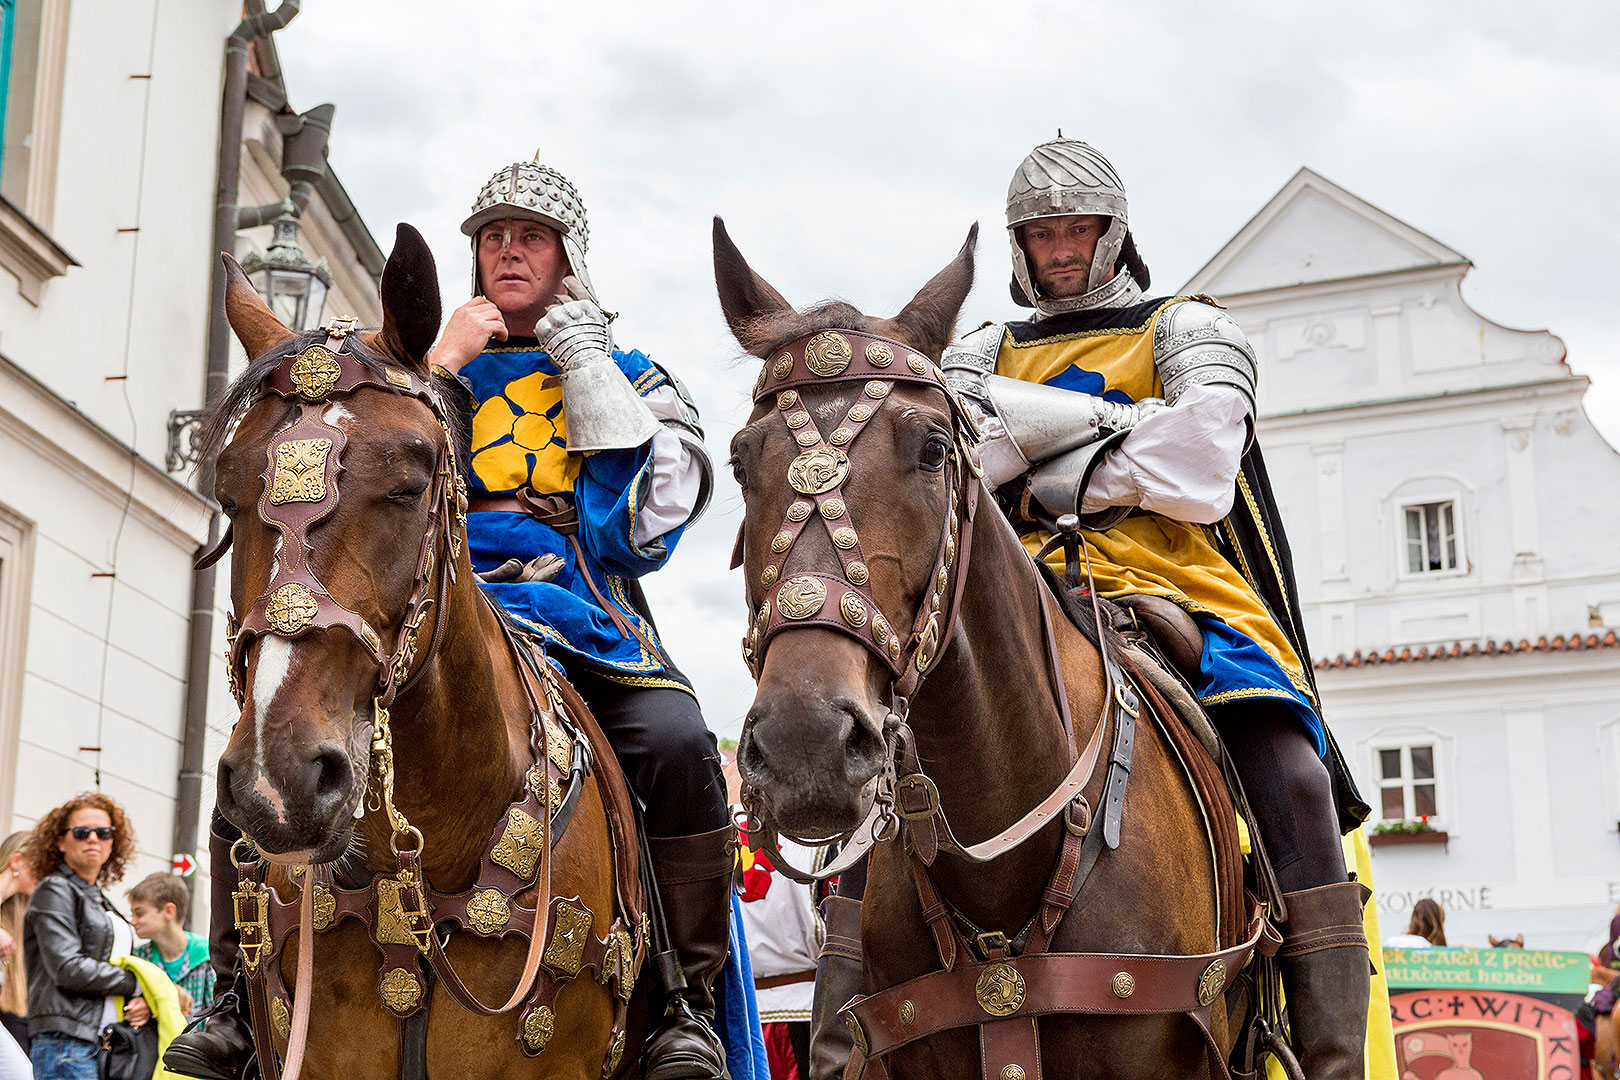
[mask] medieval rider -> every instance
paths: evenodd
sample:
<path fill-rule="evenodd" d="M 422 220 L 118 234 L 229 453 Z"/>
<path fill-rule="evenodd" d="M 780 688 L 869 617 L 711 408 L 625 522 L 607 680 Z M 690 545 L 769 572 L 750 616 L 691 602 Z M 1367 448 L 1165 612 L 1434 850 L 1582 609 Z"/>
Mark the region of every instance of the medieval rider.
<path fill-rule="evenodd" d="M 642 353 L 615 348 L 585 262 L 588 237 L 585 206 L 565 176 L 544 164 L 520 162 L 501 169 L 484 185 L 461 229 L 472 240 L 472 299 L 453 312 L 431 357 L 471 442 L 460 449 L 470 496 L 466 531 L 472 565 L 489 594 L 517 623 L 541 639 L 586 701 L 613 747 L 638 800 L 669 935 L 685 984 L 654 989 L 656 1026 L 643 1051 L 642 1072 L 650 1080 L 727 1077 L 725 1053 L 715 1031 L 713 987 L 728 954 L 735 843 L 716 746 L 690 685 L 664 649 L 635 579 L 662 567 L 710 497 L 712 470 L 693 403 L 677 379 Z M 197 1077 L 238 1076 L 252 1046 L 242 1009 L 209 1019 L 206 1031 L 189 1032 L 165 1061 Z M 215 875 L 215 890 L 225 889 L 224 919 L 216 903 L 215 928 L 230 927 L 228 875 Z"/>
<path fill-rule="evenodd" d="M 982 463 L 989 482 L 1031 553 L 1039 552 L 1068 514 L 1078 516 L 1097 593 L 1125 605 L 1161 641 L 1215 724 L 1233 759 L 1287 909 L 1281 960 L 1292 1044 L 1309 1080 L 1361 1080 L 1368 1019 L 1370 966 L 1363 928 L 1364 888 L 1348 874 L 1339 837 L 1367 815 L 1322 719 L 1305 646 L 1289 554 L 1254 437 L 1257 360 L 1238 324 L 1206 297 L 1145 298 L 1150 278 L 1129 229 L 1125 191 L 1111 163 L 1084 142 L 1060 138 L 1036 147 L 1012 177 L 1006 208 L 1014 302 L 1035 310 L 1029 320 L 987 325 L 962 337 L 941 359 L 948 381 L 979 413 Z M 816 1032 L 830 1045 L 811 1050 L 815 1080 L 837 1067 L 839 1030 L 821 1016 L 861 989 L 858 964 L 836 950 L 823 952 Z M 1048 556 L 1062 573 L 1064 551 Z"/>

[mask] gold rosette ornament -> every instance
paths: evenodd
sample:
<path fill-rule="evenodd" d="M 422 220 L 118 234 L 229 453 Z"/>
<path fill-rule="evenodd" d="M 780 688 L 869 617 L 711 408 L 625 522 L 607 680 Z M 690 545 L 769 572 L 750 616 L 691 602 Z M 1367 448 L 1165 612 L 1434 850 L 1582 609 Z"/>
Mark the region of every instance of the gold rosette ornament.
<path fill-rule="evenodd" d="M 815 577 L 799 576 L 786 581 L 779 591 L 777 604 L 779 612 L 786 618 L 796 620 L 810 618 L 820 611 L 825 602 L 827 593 L 825 583 Z"/>

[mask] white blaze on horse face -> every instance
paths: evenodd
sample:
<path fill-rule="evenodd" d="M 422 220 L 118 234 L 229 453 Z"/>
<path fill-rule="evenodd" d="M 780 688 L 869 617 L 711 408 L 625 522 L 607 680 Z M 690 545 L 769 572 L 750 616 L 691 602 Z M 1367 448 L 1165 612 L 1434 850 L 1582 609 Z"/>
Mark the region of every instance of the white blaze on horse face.
<path fill-rule="evenodd" d="M 258 650 L 252 687 L 254 714 L 254 789 L 269 802 L 284 822 L 286 815 L 285 804 L 280 794 L 269 781 L 265 768 L 264 743 L 264 725 L 270 705 L 287 681 L 292 665 L 292 641 L 268 633 L 258 638 Z"/>
<path fill-rule="evenodd" d="M 323 419 L 326 424 L 333 427 L 337 427 L 340 421 L 353 421 L 353 414 L 340 403 L 334 402 L 327 406 L 323 413 Z"/>

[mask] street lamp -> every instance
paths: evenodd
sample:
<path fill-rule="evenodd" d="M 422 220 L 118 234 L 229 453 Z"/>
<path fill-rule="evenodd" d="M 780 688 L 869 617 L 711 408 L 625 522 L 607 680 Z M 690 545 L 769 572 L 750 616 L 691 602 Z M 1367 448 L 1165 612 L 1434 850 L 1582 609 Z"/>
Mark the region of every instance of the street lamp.
<path fill-rule="evenodd" d="M 320 325 L 327 292 L 333 281 L 325 259 L 313 264 L 300 248 L 298 242 L 299 218 L 290 199 L 284 212 L 273 223 L 274 231 L 271 244 L 265 254 L 251 253 L 243 260 L 242 268 L 258 292 L 281 322 L 294 332 L 302 332 Z"/>

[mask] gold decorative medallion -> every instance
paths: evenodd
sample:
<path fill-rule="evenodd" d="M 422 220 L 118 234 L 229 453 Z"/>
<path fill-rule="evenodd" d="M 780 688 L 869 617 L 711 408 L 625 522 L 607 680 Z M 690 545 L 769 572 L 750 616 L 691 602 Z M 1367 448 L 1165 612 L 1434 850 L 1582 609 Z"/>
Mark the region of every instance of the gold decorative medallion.
<path fill-rule="evenodd" d="M 848 475 L 849 463 L 847 456 L 841 451 L 830 447 L 820 447 L 800 454 L 789 467 L 788 478 L 791 487 L 800 494 L 811 495 L 823 494 L 841 485 Z"/>
<path fill-rule="evenodd" d="M 902 1026 L 909 1027 L 914 1023 L 916 1015 L 916 1008 L 914 1004 L 911 1000 L 907 999 L 902 1001 L 898 1010 L 898 1016 L 899 1022 Z"/>
<path fill-rule="evenodd" d="M 820 507 L 820 512 L 823 518 L 830 520 L 834 520 L 843 516 L 845 512 L 845 503 L 840 499 L 834 498 L 822 503 Z"/>
<path fill-rule="evenodd" d="M 865 585 L 869 579 L 869 572 L 864 562 L 856 561 L 848 564 L 845 571 L 847 579 L 853 584 L 859 586 Z"/>
<path fill-rule="evenodd" d="M 763 391 L 765 385 L 768 372 L 767 366 L 762 364 L 753 389 L 753 395 L 756 400 Z"/>
<path fill-rule="evenodd" d="M 779 575 L 779 567 L 774 563 L 769 565 L 761 572 L 761 588 L 769 588 L 775 583 Z"/>
<path fill-rule="evenodd" d="M 582 956 L 592 931 L 593 917 L 589 910 L 562 900 L 558 903 L 551 939 L 542 958 L 545 964 L 569 976 L 577 975 L 580 969 Z"/>
<path fill-rule="evenodd" d="M 297 633 L 312 623 L 318 611 L 318 604 L 309 589 L 300 583 L 292 582 L 279 587 L 271 596 L 265 611 L 266 620 L 272 630 L 284 636 L 290 636 Z"/>
<path fill-rule="evenodd" d="M 408 373 L 401 369 L 390 366 L 384 366 L 384 379 L 392 386 L 405 390 L 410 390 L 413 384 L 411 377 Z"/>
<path fill-rule="evenodd" d="M 618 942 L 619 978 L 619 993 L 623 999 L 628 1000 L 632 993 L 636 979 L 636 966 L 633 941 L 628 930 L 622 928 L 614 932 L 614 940 Z"/>
<path fill-rule="evenodd" d="M 519 808 L 510 809 L 503 835 L 490 852 L 491 861 L 509 870 L 525 881 L 533 876 L 536 864 L 545 847 L 545 825 Z"/>
<path fill-rule="evenodd" d="M 545 794 L 547 777 L 547 771 L 539 764 L 530 767 L 526 775 L 526 784 L 530 791 L 538 798 L 544 799 Z"/>
<path fill-rule="evenodd" d="M 1012 1015 L 1022 1006 L 1025 998 L 1025 978 L 1009 964 L 997 963 L 989 966 L 980 974 L 975 987 L 975 994 L 979 1004 L 990 1015 L 1001 1017 Z"/>
<path fill-rule="evenodd" d="M 846 1024 L 850 1030 L 854 1046 L 858 1050 L 864 1055 L 870 1049 L 860 1021 L 852 1013 L 844 1013 L 844 1017 Z"/>
<path fill-rule="evenodd" d="M 806 344 L 804 352 L 806 366 L 818 376 L 831 377 L 842 373 L 849 365 L 853 352 L 849 339 L 836 331 L 828 330 L 816 334 Z"/>
<path fill-rule="evenodd" d="M 777 598 L 778 609 L 785 618 L 796 620 L 808 618 L 817 614 L 825 603 L 827 586 L 815 577 L 801 576 L 790 579 L 782 585 Z"/>
<path fill-rule="evenodd" d="M 606 1071 L 610 1073 L 617 1069 L 624 1052 L 626 1044 L 626 1034 L 625 1030 L 619 1030 L 614 1037 L 609 1054 Z"/>
<path fill-rule="evenodd" d="M 845 525 L 833 531 L 832 540 L 835 546 L 842 550 L 848 550 L 854 548 L 858 542 L 858 535 L 855 529 Z"/>
<path fill-rule="evenodd" d="M 550 761 L 561 773 L 566 774 L 571 770 L 573 741 L 568 737 L 560 723 L 548 716 L 543 720 L 548 756 Z"/>
<path fill-rule="evenodd" d="M 291 1018 L 289 1008 L 285 1000 L 279 996 L 273 996 L 270 1001 L 270 1010 L 272 1024 L 277 1035 L 284 1040 L 290 1037 Z"/>
<path fill-rule="evenodd" d="M 878 645 L 885 646 L 892 635 L 891 629 L 884 616 L 879 612 L 874 610 L 871 617 L 873 638 Z"/>
<path fill-rule="evenodd" d="M 1198 999 L 1201 1006 L 1210 1006 L 1222 992 L 1226 978 L 1225 960 L 1218 959 L 1213 961 L 1200 977 L 1198 985 Z"/>
<path fill-rule="evenodd" d="M 482 935 L 495 934 L 508 924 L 511 914 L 510 906 L 507 900 L 497 889 L 484 889 L 475 894 L 469 901 L 466 909 L 469 923 L 476 932 Z"/>
<path fill-rule="evenodd" d="M 929 366 L 928 361 L 921 356 L 913 353 L 908 355 L 907 360 L 907 364 L 910 369 L 917 374 L 921 375 L 927 373 Z"/>
<path fill-rule="evenodd" d="M 809 423 L 810 417 L 808 413 L 801 410 L 791 412 L 785 417 L 785 421 L 790 429 L 797 430 Z"/>
<path fill-rule="evenodd" d="M 1114 975 L 1112 981 L 1112 989 L 1115 996 L 1121 999 L 1129 998 L 1134 992 L 1135 986 L 1135 979 L 1129 972 L 1121 971 Z"/>
<path fill-rule="evenodd" d="M 840 613 L 849 626 L 857 629 L 865 625 L 867 621 L 867 612 L 865 603 L 858 594 L 846 591 L 839 603 Z"/>
<path fill-rule="evenodd" d="M 772 375 L 778 380 L 786 380 L 792 372 L 793 366 L 793 356 L 787 352 L 782 352 L 772 362 Z"/>
<path fill-rule="evenodd" d="M 793 537 L 791 533 L 785 530 L 774 536 L 770 546 L 772 551 L 778 554 L 785 552 L 792 545 Z"/>
<path fill-rule="evenodd" d="M 886 648 L 891 661 L 897 661 L 900 655 L 901 641 L 898 635 L 891 632 L 887 644 Z"/>
<path fill-rule="evenodd" d="M 319 503 L 326 495 L 325 472 L 332 441 L 326 438 L 287 440 L 276 445 L 269 502 L 274 505 L 296 502 Z"/>
<path fill-rule="evenodd" d="M 893 353 L 888 344 L 880 341 L 874 341 L 867 344 L 864 351 L 865 358 L 873 367 L 886 368 L 893 362 Z"/>
<path fill-rule="evenodd" d="M 880 400 L 888 395 L 890 388 L 888 383 L 880 380 L 872 380 L 865 383 L 864 394 L 869 398 Z"/>
<path fill-rule="evenodd" d="M 379 986 L 380 995 L 385 1005 L 396 1014 L 404 1015 L 413 1011 L 421 1000 L 422 990 L 420 981 L 416 975 L 401 967 L 396 967 L 385 973 L 381 978 Z"/>
<path fill-rule="evenodd" d="M 1001 1080 L 1026 1080 L 1026 1072 L 1022 1067 L 1015 1063 L 1006 1066 L 1001 1070 L 999 1076 Z"/>
<path fill-rule="evenodd" d="M 299 394 L 307 399 L 316 400 L 326 397 L 336 384 L 341 375 L 341 368 L 333 352 L 321 345 L 312 345 L 297 356 L 290 367 L 289 376 Z"/>
<path fill-rule="evenodd" d="M 855 433 L 852 429 L 845 427 L 840 427 L 833 432 L 828 440 L 833 446 L 845 446 L 852 442 Z"/>
<path fill-rule="evenodd" d="M 874 411 L 872 407 L 864 403 L 858 403 L 849 410 L 848 417 L 849 421 L 855 423 L 863 423 L 871 417 Z"/>
<path fill-rule="evenodd" d="M 795 438 L 796 442 L 802 447 L 807 448 L 817 445 L 821 440 L 819 432 L 813 428 L 807 428 L 796 433 Z"/>
<path fill-rule="evenodd" d="M 799 399 L 799 394 L 795 391 L 790 389 L 781 392 L 778 397 L 778 408 L 785 412 L 793 408 L 797 403 Z"/>
<path fill-rule="evenodd" d="M 523 1041 L 526 1048 L 537 1054 L 544 1049 L 553 1035 L 555 1024 L 555 1017 L 552 1009 L 548 1006 L 541 1004 L 533 1007 L 525 1015 L 523 1021 Z"/>
<path fill-rule="evenodd" d="M 336 911 L 336 901 L 331 889 L 323 884 L 315 884 L 312 902 L 313 928 L 318 932 L 323 932 L 329 929 L 334 923 Z"/>
<path fill-rule="evenodd" d="M 812 511 L 812 504 L 801 500 L 793 503 L 788 510 L 786 516 L 788 521 L 796 523 L 806 520 Z"/>
<path fill-rule="evenodd" d="M 755 632 L 760 633 L 767 627 L 770 619 L 771 611 L 770 601 L 767 598 L 762 604 L 756 615 L 755 626 Z"/>

